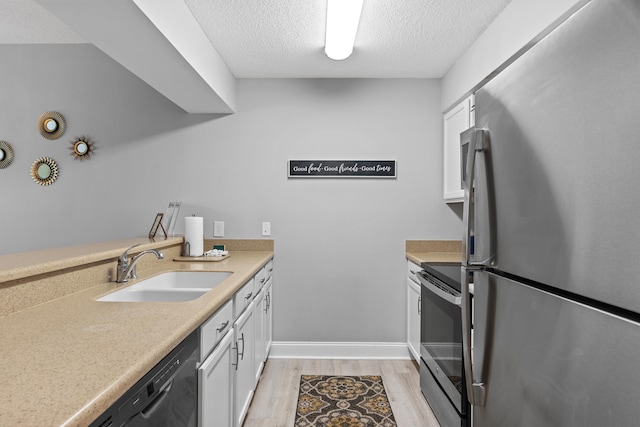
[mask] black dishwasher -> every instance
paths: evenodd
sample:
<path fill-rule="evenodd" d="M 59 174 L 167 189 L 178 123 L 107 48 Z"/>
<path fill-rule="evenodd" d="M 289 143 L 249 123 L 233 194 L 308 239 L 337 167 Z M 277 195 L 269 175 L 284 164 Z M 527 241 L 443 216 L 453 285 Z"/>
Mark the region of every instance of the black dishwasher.
<path fill-rule="evenodd" d="M 197 378 L 196 367 L 199 342 L 196 330 L 172 351 L 95 421 L 89 427 L 134 427 L 143 426 L 166 427 L 196 427 L 197 421 Z"/>

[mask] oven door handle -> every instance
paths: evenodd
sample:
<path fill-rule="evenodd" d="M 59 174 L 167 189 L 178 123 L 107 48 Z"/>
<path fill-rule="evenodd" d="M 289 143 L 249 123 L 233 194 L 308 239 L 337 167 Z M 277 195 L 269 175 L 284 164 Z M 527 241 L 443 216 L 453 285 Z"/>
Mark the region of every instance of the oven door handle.
<path fill-rule="evenodd" d="M 460 296 L 456 296 L 444 291 L 430 282 L 426 280 L 421 276 L 418 276 L 421 283 L 430 291 L 442 299 L 456 306 L 460 307 L 462 303 L 462 300 Z"/>

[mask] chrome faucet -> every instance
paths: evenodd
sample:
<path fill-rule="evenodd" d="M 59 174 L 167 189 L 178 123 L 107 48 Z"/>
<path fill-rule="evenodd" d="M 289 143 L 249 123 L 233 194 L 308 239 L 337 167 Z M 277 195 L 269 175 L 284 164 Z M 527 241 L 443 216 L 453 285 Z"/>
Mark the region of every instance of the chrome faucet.
<path fill-rule="evenodd" d="M 136 255 L 129 262 L 128 251 L 140 244 L 136 244 L 123 252 L 118 259 L 117 266 L 117 276 L 116 283 L 123 283 L 128 282 L 129 279 L 137 279 L 136 270 L 136 264 L 139 259 L 146 254 L 151 253 L 155 254 L 157 259 L 163 259 L 164 255 L 161 251 L 154 249 L 150 249 L 143 251 Z"/>

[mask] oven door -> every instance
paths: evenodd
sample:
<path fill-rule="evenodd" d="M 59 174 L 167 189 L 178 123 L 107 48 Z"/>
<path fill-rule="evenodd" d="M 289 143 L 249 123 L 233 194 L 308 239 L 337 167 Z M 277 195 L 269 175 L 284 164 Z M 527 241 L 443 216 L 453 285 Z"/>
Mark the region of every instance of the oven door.
<path fill-rule="evenodd" d="M 466 416 L 468 409 L 468 403 L 465 390 L 462 340 L 462 318 L 460 293 L 427 273 L 421 272 L 419 276 L 421 283 L 421 301 L 422 305 L 421 320 L 421 335 L 420 354 L 422 359 L 437 382 L 462 417 Z"/>

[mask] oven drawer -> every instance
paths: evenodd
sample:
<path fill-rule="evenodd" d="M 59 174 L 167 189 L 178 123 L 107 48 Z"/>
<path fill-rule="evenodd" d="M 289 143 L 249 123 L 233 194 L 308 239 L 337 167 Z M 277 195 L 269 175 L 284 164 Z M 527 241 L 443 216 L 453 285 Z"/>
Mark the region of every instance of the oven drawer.
<path fill-rule="evenodd" d="M 423 360 L 420 361 L 420 387 L 422 392 L 438 421 L 441 427 L 470 427 L 470 417 L 466 415 L 461 415 L 451 403 L 430 371 Z M 469 414 L 469 408 L 467 403 L 466 413 Z"/>

